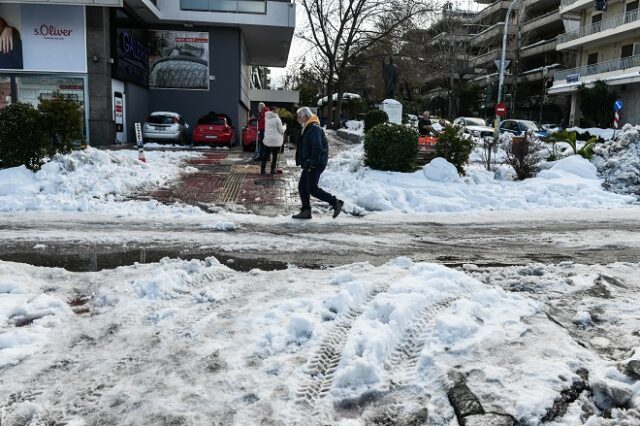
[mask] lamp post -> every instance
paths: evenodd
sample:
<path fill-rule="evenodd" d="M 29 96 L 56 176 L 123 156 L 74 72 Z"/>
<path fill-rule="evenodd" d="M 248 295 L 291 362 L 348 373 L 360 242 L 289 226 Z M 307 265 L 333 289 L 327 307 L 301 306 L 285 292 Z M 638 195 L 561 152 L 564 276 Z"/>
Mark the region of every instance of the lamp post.
<path fill-rule="evenodd" d="M 514 6 L 520 0 L 512 0 L 507 10 L 504 24 L 504 28 L 502 46 L 500 65 L 499 74 L 499 82 L 498 87 L 497 100 L 496 105 L 502 101 L 502 93 L 504 82 L 505 61 L 508 30 L 509 19 Z M 500 118 L 496 113 L 495 128 L 495 138 L 497 139 L 499 135 L 499 130 Z"/>

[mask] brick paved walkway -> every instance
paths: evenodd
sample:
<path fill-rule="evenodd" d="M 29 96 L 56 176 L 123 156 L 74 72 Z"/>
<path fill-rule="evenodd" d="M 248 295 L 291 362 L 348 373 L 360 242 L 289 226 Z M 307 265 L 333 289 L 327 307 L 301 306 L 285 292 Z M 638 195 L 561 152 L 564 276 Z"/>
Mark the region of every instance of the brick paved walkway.
<path fill-rule="evenodd" d="M 299 170 L 295 165 L 295 151 L 286 147 L 284 152 L 279 155 L 276 175 L 259 175 L 260 164 L 256 162 L 249 162 L 253 153 L 245 153 L 238 147 L 228 151 L 216 150 L 204 150 L 201 157 L 191 158 L 183 165 L 196 168 L 197 172 L 183 174 L 180 179 L 169 186 L 148 194 L 138 194 L 135 199 L 154 199 L 164 203 L 172 203 L 179 202 L 200 207 L 215 212 L 216 207 L 233 205 L 242 207 L 256 213 L 272 215 L 298 211 L 300 203 L 297 190 Z"/>

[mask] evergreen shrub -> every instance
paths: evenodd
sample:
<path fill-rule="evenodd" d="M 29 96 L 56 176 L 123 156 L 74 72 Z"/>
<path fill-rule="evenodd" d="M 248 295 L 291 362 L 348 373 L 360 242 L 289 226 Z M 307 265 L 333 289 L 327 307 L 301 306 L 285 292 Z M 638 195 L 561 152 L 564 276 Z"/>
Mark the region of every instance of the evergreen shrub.
<path fill-rule="evenodd" d="M 388 122 L 389 120 L 388 114 L 384 111 L 376 109 L 368 111 L 365 117 L 365 133 L 374 127 L 379 124 Z"/>
<path fill-rule="evenodd" d="M 438 136 L 438 140 L 435 145 L 436 149 L 436 155 L 445 159 L 450 163 L 453 164 L 461 175 L 465 175 L 464 166 L 468 163 L 469 157 L 473 149 L 474 145 L 472 140 L 461 136 L 459 131 L 459 127 L 449 125 L 444 128 Z"/>
<path fill-rule="evenodd" d="M 379 170 L 405 172 L 411 172 L 415 170 L 418 151 L 418 135 L 416 131 L 406 127 L 407 126 L 386 123 L 382 123 L 375 126 L 365 133 L 364 149 L 365 151 L 365 164 L 373 169 Z"/>

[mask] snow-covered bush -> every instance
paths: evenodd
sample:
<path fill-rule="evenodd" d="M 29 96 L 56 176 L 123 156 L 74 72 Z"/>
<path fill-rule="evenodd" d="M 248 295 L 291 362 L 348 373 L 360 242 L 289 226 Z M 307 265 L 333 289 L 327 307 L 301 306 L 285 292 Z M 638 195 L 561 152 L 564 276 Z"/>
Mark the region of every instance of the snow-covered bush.
<path fill-rule="evenodd" d="M 597 168 L 604 181 L 604 187 L 615 192 L 625 194 L 635 194 L 640 195 L 640 126 L 635 127 L 631 125 L 626 124 L 615 140 L 608 140 L 601 144 L 597 144 L 594 150 L 594 154 L 592 161 Z"/>
<path fill-rule="evenodd" d="M 365 164 L 373 169 L 390 171 L 407 172 L 414 171 L 416 164 L 418 149 L 418 136 L 417 132 L 402 125 L 383 123 L 371 128 L 365 135 L 364 149 L 365 153 L 364 157 Z"/>
<path fill-rule="evenodd" d="M 505 142 L 506 159 L 505 162 L 513 168 L 519 181 L 533 176 L 537 171 L 537 166 L 541 159 L 540 154 L 542 146 L 541 142 L 534 135 L 528 134 L 523 137 L 512 137 L 508 133 L 503 134 L 510 136 L 500 140 Z"/>
<path fill-rule="evenodd" d="M 473 149 L 474 145 L 472 140 L 460 135 L 458 126 L 446 126 L 438 136 L 438 141 L 436 144 L 436 155 L 445 159 L 450 163 L 453 164 L 461 175 L 465 175 L 464 166 L 468 163 L 469 157 Z"/>
<path fill-rule="evenodd" d="M 553 144 L 553 160 L 555 160 L 556 153 L 555 146 L 556 142 L 566 142 L 572 149 L 574 154 L 580 155 L 587 160 L 592 158 L 594 151 L 594 147 L 598 140 L 598 137 L 592 137 L 579 149 L 577 144 L 578 136 L 576 131 L 571 131 L 563 130 L 563 131 L 554 133 L 550 142 Z"/>
<path fill-rule="evenodd" d="M 45 136 L 40 113 L 31 104 L 23 103 L 13 103 L 0 112 L 0 169 L 15 167 L 23 165 L 34 171 L 38 170 L 42 164 L 45 153 Z"/>

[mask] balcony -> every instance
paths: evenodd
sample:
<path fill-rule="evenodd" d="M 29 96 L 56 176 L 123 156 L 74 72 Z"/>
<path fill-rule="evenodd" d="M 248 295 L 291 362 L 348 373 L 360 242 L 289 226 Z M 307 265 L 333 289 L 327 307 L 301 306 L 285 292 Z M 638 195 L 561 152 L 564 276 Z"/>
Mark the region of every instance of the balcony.
<path fill-rule="evenodd" d="M 606 38 L 607 43 L 612 41 L 611 36 L 624 35 L 632 31 L 640 29 L 640 10 L 636 10 L 623 14 L 619 15 L 613 18 L 591 24 L 570 32 L 560 35 L 558 39 L 558 50 L 566 50 L 574 47 Z"/>
<path fill-rule="evenodd" d="M 510 2 L 507 0 L 499 0 L 481 10 L 476 14 L 474 22 L 478 23 L 482 21 L 488 17 L 502 10 L 506 12 L 499 18 L 503 21 Z"/>
<path fill-rule="evenodd" d="M 640 78 L 640 74 L 635 72 L 631 75 L 627 76 L 627 71 L 633 68 L 640 68 L 640 55 L 637 55 L 628 57 L 612 60 L 561 71 L 557 71 L 555 75 L 555 80 L 570 83 L 580 84 L 586 82 L 594 81 L 600 79 L 606 81 L 613 78 L 630 77 L 635 77 Z M 568 76 L 573 81 L 567 81 Z M 592 77 L 586 79 L 584 77 Z"/>
<path fill-rule="evenodd" d="M 594 7 L 594 0 L 561 0 L 559 11 L 560 15 L 571 12 L 577 12 L 586 9 Z"/>
<path fill-rule="evenodd" d="M 504 31 L 504 22 L 499 22 L 477 34 L 473 35 L 470 41 L 470 46 L 480 46 L 495 39 L 501 39 Z M 508 28 L 508 34 L 515 34 L 516 30 L 514 26 L 510 25 Z"/>
<path fill-rule="evenodd" d="M 490 51 L 472 58 L 468 61 L 471 68 L 481 67 L 488 63 L 493 63 L 494 60 L 500 59 L 501 55 L 501 49 L 495 49 Z M 513 56 L 513 50 L 506 50 L 506 60 Z"/>
<path fill-rule="evenodd" d="M 522 33 L 527 33 L 537 29 L 538 33 L 542 27 L 551 27 L 556 26 L 559 32 L 563 32 L 563 25 L 558 10 L 556 10 L 540 16 L 534 17 L 534 18 L 529 20 L 523 25 L 522 29 Z"/>
<path fill-rule="evenodd" d="M 552 38 L 554 39 L 545 40 L 525 46 L 520 49 L 520 54 L 522 58 L 530 57 L 542 54 L 556 50 L 556 38 Z"/>

